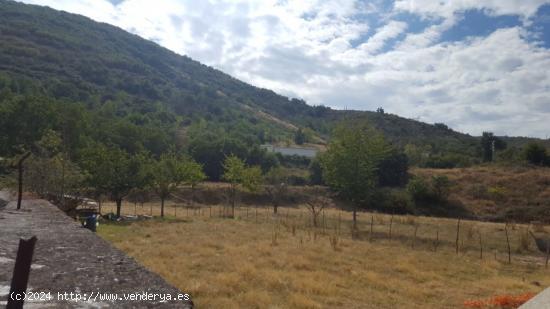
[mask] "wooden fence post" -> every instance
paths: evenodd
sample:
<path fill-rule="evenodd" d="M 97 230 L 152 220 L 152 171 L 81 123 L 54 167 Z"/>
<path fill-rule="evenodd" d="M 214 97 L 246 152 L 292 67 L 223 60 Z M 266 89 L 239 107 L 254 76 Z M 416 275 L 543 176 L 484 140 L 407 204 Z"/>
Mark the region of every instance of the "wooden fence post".
<path fill-rule="evenodd" d="M 323 234 L 326 234 L 326 230 L 325 217 L 325 211 L 323 208 L 322 212 L 323 226 Z"/>
<path fill-rule="evenodd" d="M 373 226 L 374 216 L 372 213 L 371 215 L 370 228 L 369 241 L 372 241 L 373 239 Z"/>
<path fill-rule="evenodd" d="M 480 258 L 482 261 L 483 257 L 483 245 L 482 240 L 481 229 L 479 232 L 479 236 L 480 252 Z"/>
<path fill-rule="evenodd" d="M 417 237 L 417 233 L 419 226 L 419 224 L 417 223 L 413 226 L 415 227 L 414 231 L 413 242 L 412 247 L 414 250 L 415 246 Z"/>
<path fill-rule="evenodd" d="M 505 231 L 507 243 L 508 255 L 508 263 L 511 264 L 511 250 L 509 238 L 508 231 L 508 226 L 506 223 L 505 227 Z"/>
<path fill-rule="evenodd" d="M 439 227 L 438 225 L 436 232 L 436 239 L 434 243 L 434 251 L 437 252 L 439 244 Z"/>
<path fill-rule="evenodd" d="M 458 256 L 459 252 L 459 241 L 460 225 L 461 220 L 459 217 L 457 224 L 456 240 L 455 244 L 456 248 L 456 253 Z"/>
<path fill-rule="evenodd" d="M 389 239 L 391 242 L 392 238 L 392 226 L 393 224 L 394 214 L 392 214 L 390 219 L 389 232 Z"/>
<path fill-rule="evenodd" d="M 37 240 L 36 235 L 27 240 L 21 239 L 20 240 L 11 283 L 10 292 L 7 303 L 7 309 L 23 309 L 24 299 L 24 294 L 26 293 L 34 250 L 35 244 Z"/>

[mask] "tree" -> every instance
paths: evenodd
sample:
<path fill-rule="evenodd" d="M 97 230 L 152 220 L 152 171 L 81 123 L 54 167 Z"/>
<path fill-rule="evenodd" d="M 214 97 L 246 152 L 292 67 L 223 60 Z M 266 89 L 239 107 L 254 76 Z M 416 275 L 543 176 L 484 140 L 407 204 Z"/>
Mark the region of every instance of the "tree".
<path fill-rule="evenodd" d="M 506 148 L 506 143 L 502 140 L 497 137 L 491 132 L 483 132 L 481 139 L 482 155 L 484 162 L 492 162 L 494 159 L 494 152 L 497 150 L 502 150 Z"/>
<path fill-rule="evenodd" d="M 165 154 L 162 154 L 158 161 L 153 161 L 149 166 L 149 172 L 151 176 L 150 185 L 161 200 L 161 217 L 164 217 L 164 209 L 165 201 L 169 196 L 185 179 L 186 174 L 184 169 L 185 167 L 180 161 L 174 153 L 169 153 Z"/>
<path fill-rule="evenodd" d="M 129 194 L 132 189 L 145 186 L 147 179 L 144 167 L 147 161 L 147 156 L 141 153 L 131 156 L 126 152 L 115 146 L 106 147 L 103 143 L 91 144 L 81 152 L 81 157 L 83 158 L 81 164 L 89 174 L 88 181 L 89 185 L 96 190 L 108 194 L 111 200 L 115 201 L 117 209 L 117 216 L 120 216 L 122 201 L 125 196 Z"/>
<path fill-rule="evenodd" d="M 433 193 L 436 200 L 442 202 L 446 200 L 450 193 L 450 191 L 452 184 L 448 177 L 443 175 L 434 175 L 436 176 L 432 176 L 432 183 Z"/>
<path fill-rule="evenodd" d="M 340 123 L 335 129 L 327 150 L 321 158 L 321 162 L 323 169 L 323 177 L 328 185 L 335 190 L 345 199 L 351 202 L 353 207 L 353 228 L 356 229 L 357 223 L 357 206 L 366 203 L 378 183 L 377 174 L 377 170 L 380 162 L 386 158 L 389 149 L 382 135 L 371 127 L 364 121 L 357 120 L 355 121 L 348 121 Z"/>
<path fill-rule="evenodd" d="M 389 152 L 387 157 L 379 163 L 379 167 L 377 173 L 379 185 L 383 187 L 395 187 L 402 186 L 406 184 L 408 180 L 408 168 L 409 164 L 407 155 L 405 153 L 401 152 L 396 149 L 392 148 Z"/>
<path fill-rule="evenodd" d="M 41 196 L 56 197 L 58 201 L 64 201 L 64 195 L 69 193 L 74 194 L 78 193 L 82 188 L 84 177 L 77 165 L 71 161 L 69 155 L 63 150 L 64 142 L 58 133 L 52 130 L 47 130 L 41 140 L 36 143 L 36 148 L 30 157 L 26 165 L 25 171 L 26 187 L 31 191 L 37 193 Z"/>
<path fill-rule="evenodd" d="M 310 184 L 315 185 L 324 185 L 321 162 L 320 156 L 322 155 L 318 154 L 314 159 L 312 159 L 308 168 L 309 170 L 309 180 Z"/>
<path fill-rule="evenodd" d="M 301 145 L 305 143 L 306 141 L 306 136 L 302 129 L 303 128 L 298 128 L 298 129 L 295 133 L 294 137 L 294 141 L 297 145 Z"/>
<path fill-rule="evenodd" d="M 248 190 L 253 192 L 258 190 L 262 180 L 261 175 L 261 170 L 258 166 L 251 167 L 247 167 L 244 162 L 236 156 L 230 155 L 225 160 L 223 165 L 224 169 L 223 179 L 230 183 L 229 195 L 232 211 L 230 216 L 234 217 L 234 211 L 238 190 L 241 186 Z"/>
<path fill-rule="evenodd" d="M 206 175 L 203 171 L 203 166 L 192 159 L 188 157 L 182 164 L 183 171 L 183 175 L 184 183 L 190 186 L 192 191 L 192 203 L 194 203 L 195 197 L 195 190 L 197 185 L 202 182 L 206 179 Z"/>
<path fill-rule="evenodd" d="M 322 211 L 326 208 L 331 204 L 331 199 L 325 195 L 326 193 L 322 191 L 319 187 L 315 187 L 313 194 L 314 195 L 310 201 L 306 202 L 307 208 L 311 212 L 312 216 L 312 223 L 315 228 L 318 226 L 318 218 Z"/>
<path fill-rule="evenodd" d="M 248 152 L 245 144 L 238 140 L 224 136 L 214 136 L 210 134 L 201 134 L 192 140 L 189 147 L 191 156 L 195 160 L 203 165 L 204 171 L 208 178 L 215 181 L 220 180 L 223 173 L 224 172 L 223 163 L 226 157 L 230 155 L 234 155 L 243 159 L 247 157 Z"/>
<path fill-rule="evenodd" d="M 288 178 L 283 168 L 278 167 L 270 170 L 264 177 L 265 187 L 266 192 L 269 194 L 273 208 L 274 214 L 277 214 L 278 207 L 285 195 L 287 190 Z"/>
<path fill-rule="evenodd" d="M 544 165 L 548 160 L 548 156 L 546 148 L 538 143 L 532 142 L 527 145 L 524 151 L 524 156 L 527 161 L 531 164 L 538 165 Z"/>

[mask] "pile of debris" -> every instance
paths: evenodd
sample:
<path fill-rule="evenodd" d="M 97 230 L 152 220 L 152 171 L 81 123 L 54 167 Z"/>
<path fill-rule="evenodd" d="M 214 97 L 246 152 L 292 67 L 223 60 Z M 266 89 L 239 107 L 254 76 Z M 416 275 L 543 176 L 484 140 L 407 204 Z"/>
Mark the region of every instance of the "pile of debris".
<path fill-rule="evenodd" d="M 118 216 L 115 214 L 111 212 L 112 213 L 108 213 L 101 216 L 101 219 L 109 221 L 113 221 L 117 222 L 124 221 L 140 221 L 153 219 L 153 217 L 148 215 L 124 215 Z"/>

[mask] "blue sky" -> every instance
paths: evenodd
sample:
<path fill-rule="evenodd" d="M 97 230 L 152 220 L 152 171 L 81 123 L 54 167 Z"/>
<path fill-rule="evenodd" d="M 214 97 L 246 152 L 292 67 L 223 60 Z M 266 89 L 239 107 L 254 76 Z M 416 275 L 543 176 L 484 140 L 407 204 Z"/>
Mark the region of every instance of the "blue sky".
<path fill-rule="evenodd" d="M 475 135 L 488 130 L 503 135 L 535 136 L 545 138 L 550 136 L 550 50 L 550 0 L 459 0 L 454 1 L 414 0 L 374 1 L 340 0 L 327 1 L 313 0 L 156 0 L 27 0 L 23 1 L 85 15 L 95 20 L 109 23 L 156 42 L 165 47 L 222 70 L 242 80 L 258 86 L 272 89 L 287 96 L 303 98 L 310 104 L 322 104 L 336 108 L 371 110 L 382 107 L 388 112 L 431 123 L 442 122 L 457 130 Z"/>

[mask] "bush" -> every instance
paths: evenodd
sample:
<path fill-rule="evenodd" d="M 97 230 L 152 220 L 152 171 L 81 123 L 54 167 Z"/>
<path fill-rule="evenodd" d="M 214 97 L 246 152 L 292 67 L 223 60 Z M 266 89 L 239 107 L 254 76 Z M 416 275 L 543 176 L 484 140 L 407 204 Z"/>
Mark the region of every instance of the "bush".
<path fill-rule="evenodd" d="M 469 189 L 469 192 L 472 198 L 477 199 L 488 199 L 488 189 L 486 185 L 480 184 L 472 184 Z"/>
<path fill-rule="evenodd" d="M 448 197 L 450 193 L 451 183 L 447 176 L 432 176 L 432 191 L 435 199 L 439 201 L 445 201 Z"/>
<path fill-rule="evenodd" d="M 406 184 L 408 180 L 408 170 L 409 164 L 407 154 L 393 150 L 380 164 L 377 172 L 378 176 L 379 185 L 383 187 L 395 187 L 402 186 Z"/>
<path fill-rule="evenodd" d="M 311 185 L 324 185 L 323 177 L 322 172 L 322 167 L 320 163 L 320 159 L 316 157 L 311 162 L 309 166 L 309 181 Z"/>
<path fill-rule="evenodd" d="M 428 183 L 425 178 L 421 177 L 415 177 L 411 180 L 410 180 L 406 188 L 407 191 L 410 195 L 412 199 L 416 202 L 429 200 L 431 195 L 430 194 L 430 187 Z"/>
<path fill-rule="evenodd" d="M 487 190 L 487 192 L 490 198 L 495 201 L 504 201 L 506 198 L 506 189 L 502 187 L 498 186 L 494 187 L 489 187 Z"/>
<path fill-rule="evenodd" d="M 525 149 L 524 152 L 524 157 L 530 164 L 539 165 L 548 165 L 550 159 L 548 156 L 547 151 L 545 147 L 537 143 L 529 143 Z"/>
<path fill-rule="evenodd" d="M 402 189 L 386 188 L 380 188 L 374 192 L 370 202 L 369 206 L 382 212 L 399 214 L 412 213 L 414 209 L 414 204 L 410 196 L 406 191 Z"/>
<path fill-rule="evenodd" d="M 421 177 L 416 177 L 411 180 L 407 186 L 407 191 L 410 195 L 413 200 L 417 203 L 426 202 L 445 202 L 449 195 L 452 184 L 447 176 L 432 176 L 431 181 L 429 181 L 425 178 Z"/>

